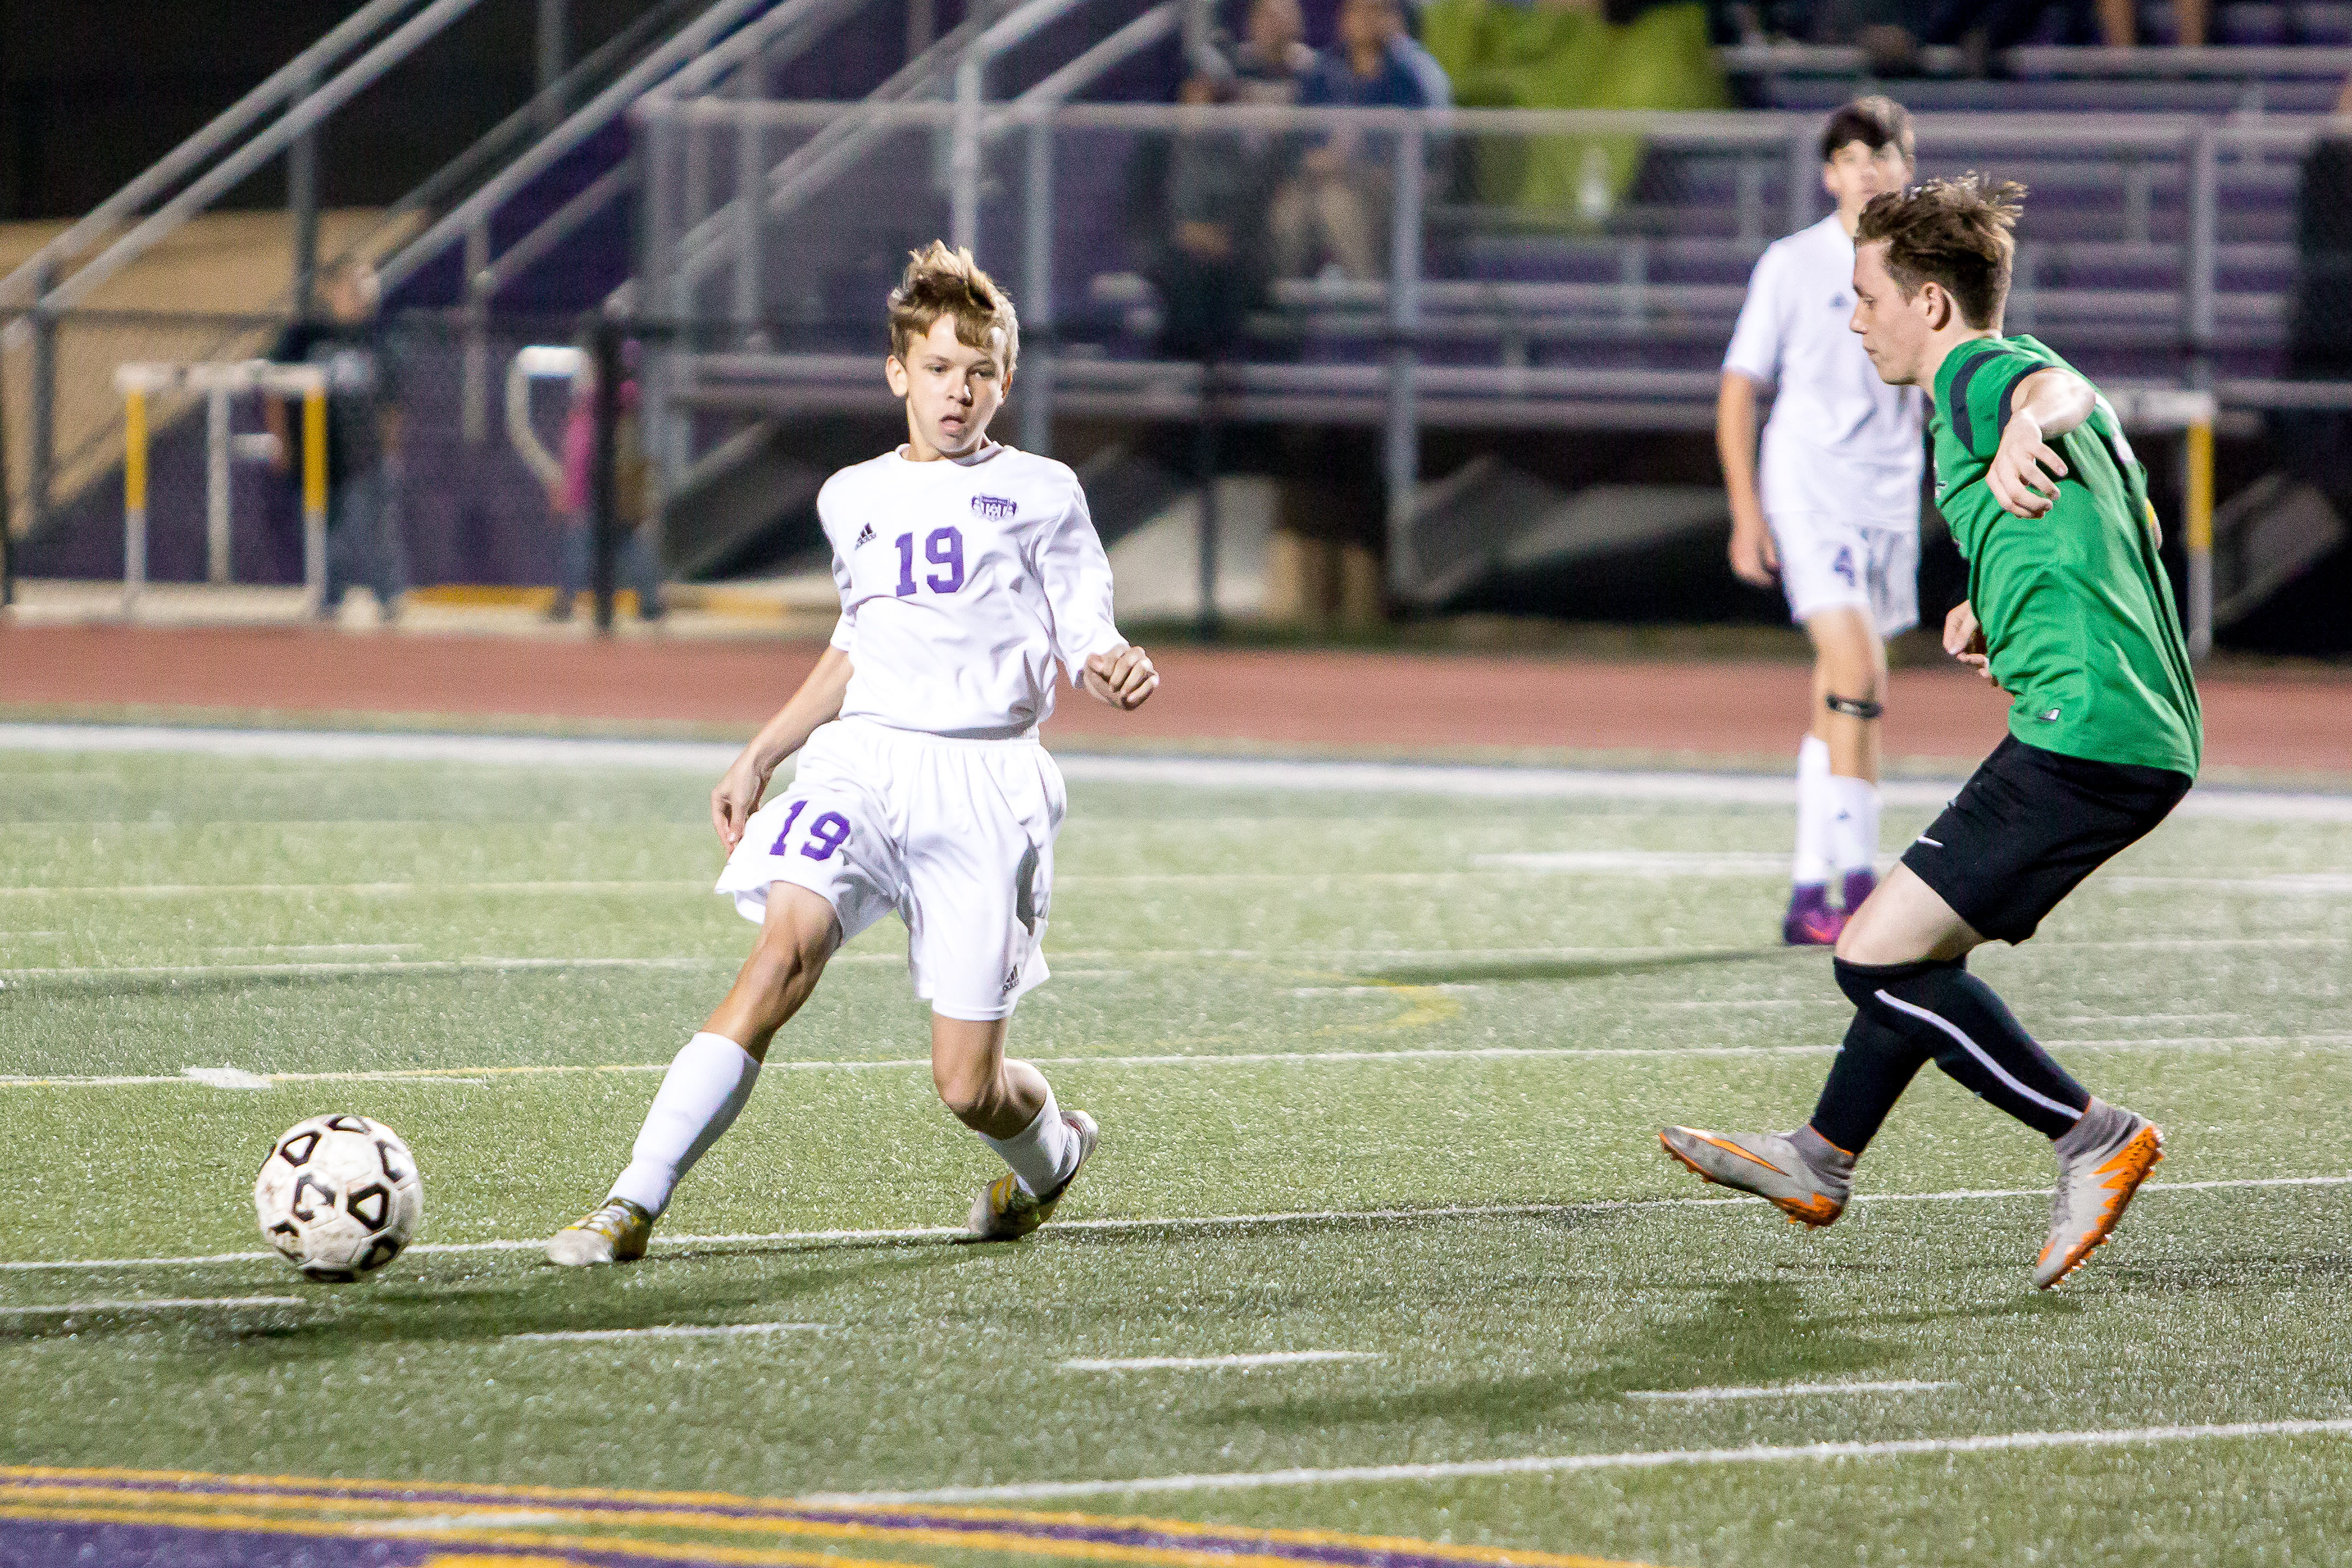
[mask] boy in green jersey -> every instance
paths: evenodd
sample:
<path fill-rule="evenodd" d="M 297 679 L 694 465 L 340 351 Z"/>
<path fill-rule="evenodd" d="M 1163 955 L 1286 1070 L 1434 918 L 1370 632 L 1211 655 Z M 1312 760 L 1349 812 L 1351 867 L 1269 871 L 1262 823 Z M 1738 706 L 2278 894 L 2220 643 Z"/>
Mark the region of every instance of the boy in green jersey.
<path fill-rule="evenodd" d="M 1916 1071 L 1928 1061 L 2052 1140 L 2061 1171 L 2050 1232 L 2034 1268 L 2037 1287 L 2055 1286 L 2105 1240 L 2162 1150 L 2160 1131 L 2143 1117 L 2093 1097 L 2032 1038 L 1994 993 L 1964 967 L 1968 952 L 1990 939 L 2021 943 L 2082 879 L 2160 822 L 2192 785 L 2202 741 L 2199 705 L 2141 470 L 2109 405 L 2087 381 L 2036 341 L 2000 335 L 2021 188 L 1971 177 L 1878 196 L 1864 211 L 1856 232 L 1854 331 L 1886 383 L 1932 388 L 1937 502 L 1969 567 L 1969 597 L 1947 618 L 1944 646 L 2012 698 L 2009 735 L 1848 923 L 1835 947 L 1835 976 L 1858 1008 L 1810 1122 L 1790 1134 L 1738 1134 L 1669 1126 L 1661 1136 L 1668 1152 L 1706 1179 L 1764 1195 L 1802 1224 L 1832 1224 L 1850 1196 L 1853 1164 Z"/>

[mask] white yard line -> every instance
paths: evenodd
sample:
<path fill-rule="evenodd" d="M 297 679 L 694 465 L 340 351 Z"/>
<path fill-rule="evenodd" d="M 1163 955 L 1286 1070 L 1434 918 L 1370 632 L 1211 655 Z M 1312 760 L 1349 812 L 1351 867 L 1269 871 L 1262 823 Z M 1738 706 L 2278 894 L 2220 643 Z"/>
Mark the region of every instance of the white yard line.
<path fill-rule="evenodd" d="M 1551 1216 L 1731 1206 L 1764 1201 L 1743 1196 L 1693 1196 L 1674 1198 L 1594 1199 L 1581 1202 L 1366 1209 L 1330 1209 L 1203 1215 L 1055 1220 L 1051 1230 L 1123 1233 L 1239 1228 L 1300 1223 L 1367 1223 Z M 919 1226 L 896 1228 L 656 1236 L 651 1241 L 656 1249 L 866 1241 L 903 1242 L 951 1238 L 970 1234 L 963 1226 Z M 274 1251 L 252 1251 L 209 1255 L 59 1260 L 0 1260 L 0 1273 L 203 1266 L 281 1260 Z M 2327 1188 L 2352 1185 L 2352 1174 L 2147 1183 L 2138 1195 L 2297 1187 Z M 1916 1194 L 1857 1194 L 1850 1202 L 1854 1205 L 2050 1199 L 2050 1187 L 2021 1189 L 1972 1189 Z M 408 1255 L 534 1251 L 545 1247 L 544 1237 L 517 1237 L 474 1242 L 415 1244 L 404 1249 Z"/>
<path fill-rule="evenodd" d="M 500 1336 L 500 1342 L 611 1341 L 641 1338 L 684 1338 L 721 1337 L 794 1331 L 824 1331 L 829 1325 L 796 1322 L 772 1322 L 715 1325 L 664 1325 L 627 1329 L 522 1332 Z"/>
<path fill-rule="evenodd" d="M 1619 1453 L 1522 1457 L 1483 1460 L 1163 1476 L 1118 1479 L 1034 1482 L 908 1491 L 819 1494 L 794 1500 L 807 1505 L 831 1507 L 1005 1502 L 1118 1494 L 1181 1492 L 1566 1474 L 1601 1470 L 2030 1451 L 2284 1436 L 2352 1435 L 2352 1419 L 2334 1418 L 2063 1431 L 2024 1431 L 1967 1436 L 1695 1449 L 1644 1450 Z"/>
<path fill-rule="evenodd" d="M 560 894 L 634 894 L 650 892 L 712 892 L 710 879 L 622 881 L 282 882 L 228 884 L 119 884 L 63 887 L 0 887 L 0 898 L 102 897 L 169 898 L 216 895 L 273 895 L 336 893 L 369 897 L 423 895 L 473 895 L 489 893 Z"/>
<path fill-rule="evenodd" d="M 1954 1381 L 1893 1380 L 1889 1381 L 1791 1384 L 1770 1385 L 1704 1387 L 1696 1389 L 1627 1392 L 1622 1398 L 1655 1402 L 1706 1402 L 1856 1394 L 1929 1392 L 1961 1386 Z"/>
<path fill-rule="evenodd" d="M 0 1316 L 16 1317 L 47 1315 L 68 1315 L 89 1312 L 112 1312 L 205 1309 L 233 1309 L 274 1306 L 305 1306 L 310 1304 L 304 1298 L 283 1296 L 250 1296 L 229 1298 L 120 1299 L 50 1304 L 0 1307 Z"/>
<path fill-rule="evenodd" d="M 1381 1050 L 1031 1056 L 1024 1059 L 1057 1068 L 1297 1067 L 1499 1060 L 1673 1060 L 1830 1056 L 1839 1048 L 1834 1041 L 1797 1045 L 1748 1046 L 1410 1047 Z M 71 1076 L 0 1075 L 0 1088 L 84 1089 L 193 1085 L 238 1090 L 266 1089 L 288 1084 L 337 1082 L 450 1083 L 479 1086 L 500 1078 L 665 1073 L 668 1062 L 608 1064 L 560 1064 L 257 1073 L 232 1067 L 191 1067 L 175 1075 Z M 2273 1036 L 2045 1038 L 2042 1043 L 2055 1049 L 2195 1051 L 2352 1045 L 2352 1032 Z M 767 1070 L 848 1072 L 929 1068 L 929 1058 L 829 1059 L 771 1058 Z M 1454 991 L 1475 987 L 1364 987 L 1362 994 L 1392 995 L 1427 989 Z M 1335 994 L 1339 988 L 1308 988 L 1296 994 Z"/>
<path fill-rule="evenodd" d="M 690 970 L 738 967 L 740 960 L 714 958 L 530 957 L 479 957 L 443 960 L 133 966 L 84 966 L 11 969 L 4 973 L 6 982 L 50 979 L 178 979 L 202 976 L 283 977 L 355 976 L 368 974 L 428 975 L 518 971 L 583 970 Z"/>
<path fill-rule="evenodd" d="M 1299 1352 L 1249 1353 L 1199 1357 L 1083 1358 L 1066 1360 L 1059 1363 L 1060 1370 L 1080 1372 L 1245 1369 L 1256 1367 L 1320 1363 L 1378 1361 L 1385 1358 L 1381 1352 L 1339 1351 L 1303 1351 Z"/>
<path fill-rule="evenodd" d="M 1794 780 L 1785 775 L 1172 756 L 1116 756 L 1055 752 L 1063 773 L 1073 781 L 1218 789 L 1398 794 L 1483 798 L 1599 799 L 1792 806 Z M 731 763 L 738 748 L 727 743 L 434 734 L 369 733 L 26 723 L 0 725 L 0 749 L 47 752 L 156 752 L 319 761 L 444 761 L 526 768 L 604 766 L 674 770 L 713 778 Z M 2175 815 L 2245 821 L 2352 821 L 2352 795 L 2207 787 L 2192 792 Z M 1880 785 L 1885 801 L 1899 807 L 1938 807 L 1958 788 L 1959 780 L 1889 779 Z"/>

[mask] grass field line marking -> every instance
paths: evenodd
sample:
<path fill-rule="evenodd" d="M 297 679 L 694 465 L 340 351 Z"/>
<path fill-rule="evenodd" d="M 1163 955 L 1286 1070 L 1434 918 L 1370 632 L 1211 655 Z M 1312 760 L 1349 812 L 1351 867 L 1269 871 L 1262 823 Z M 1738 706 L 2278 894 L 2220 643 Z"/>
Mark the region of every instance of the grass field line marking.
<path fill-rule="evenodd" d="M 1366 1065 L 1394 1061 L 1711 1059 L 1828 1056 L 1839 1049 L 1834 1042 L 1775 1046 L 1543 1047 L 1407 1047 L 1387 1050 L 1053 1056 L 1036 1053 L 1024 1059 L 1055 1068 L 1207 1068 L 1260 1066 Z M 409 1082 L 483 1085 L 497 1078 L 611 1074 L 639 1075 L 667 1072 L 670 1063 L 543 1064 L 255 1073 L 232 1067 L 191 1067 L 175 1075 L 0 1075 L 0 1088 L 95 1088 L 195 1085 L 239 1090 L 264 1089 L 302 1082 Z M 2089 1050 L 2191 1050 L 2352 1045 L 2352 1032 L 2272 1036 L 2044 1038 L 2046 1046 Z M 929 1058 L 824 1059 L 771 1058 L 767 1070 L 835 1071 L 910 1070 L 932 1067 Z M 1368 987 L 1366 993 L 1393 994 L 1393 987 Z"/>
<path fill-rule="evenodd" d="M 1742 1386 L 1723 1386 L 1682 1390 L 1633 1391 L 1622 1395 L 1626 1399 L 1657 1402 L 1704 1402 L 1871 1393 L 1909 1393 L 1937 1391 L 1961 1385 L 1953 1381 L 1891 1380 L 1870 1382 L 1842 1382 Z"/>
<path fill-rule="evenodd" d="M 1318 1221 L 1351 1223 L 1440 1219 L 1534 1217 L 1727 1206 L 1763 1202 L 1748 1196 L 1688 1196 L 1472 1205 L 1276 1211 L 1244 1214 L 1055 1220 L 1055 1233 L 1235 1228 Z M 656 1236 L 650 1244 L 656 1248 L 870 1241 L 908 1242 L 968 1237 L 966 1226 L 937 1226 Z M 0 1261 L 0 1272 L 94 1270 L 153 1267 L 185 1267 L 283 1260 L 272 1250 L 205 1255 L 115 1258 Z M 2141 1196 L 2171 1193 L 2352 1185 L 2352 1174 L 2147 1183 L 2137 1190 Z M 1969 1189 L 1913 1194 L 1855 1194 L 1850 1205 L 2049 1198 L 2049 1186 L 2015 1189 Z M 546 1239 L 538 1237 L 467 1242 L 413 1244 L 406 1254 L 461 1254 L 541 1249 Z"/>
<path fill-rule="evenodd" d="M 2352 1419 L 2332 1418 L 2062 1431 L 2025 1431 L 1947 1438 L 1920 1438 L 1554 1456 L 1529 1456 L 1498 1459 L 1164 1476 L 1110 1480 L 1058 1481 L 944 1488 L 918 1491 L 820 1494 L 800 1500 L 811 1505 L 852 1507 L 887 1504 L 1010 1501 L 1117 1494 L 1194 1491 L 1563 1474 L 1595 1470 L 1971 1454 L 2263 1437 L 2352 1434 Z"/>
<path fill-rule="evenodd" d="M 769 1322 L 714 1325 L 660 1325 L 626 1329 L 535 1331 L 499 1335 L 500 1342 L 608 1341 L 645 1338 L 716 1337 L 793 1331 L 824 1332 L 830 1325 L 803 1322 Z"/>
<path fill-rule="evenodd" d="M 1340 1351 L 1301 1351 L 1297 1352 L 1246 1353 L 1201 1357 L 1073 1358 L 1059 1363 L 1060 1370 L 1081 1372 L 1114 1372 L 1160 1370 L 1213 1370 L 1320 1363 L 1378 1361 L 1385 1359 L 1383 1352 Z"/>
<path fill-rule="evenodd" d="M 10 969 L 4 973 L 8 982 L 38 979 L 163 979 L 206 976 L 288 977 L 380 974 L 426 974 L 575 970 L 688 970 L 738 966 L 740 960 L 684 957 L 647 958 L 602 957 L 475 957 L 443 960 L 193 965 L 51 967 Z"/>
<path fill-rule="evenodd" d="M 248 1296 L 227 1298 L 179 1298 L 102 1300 L 64 1303 L 0 1307 L 0 1316 L 71 1315 L 77 1313 L 244 1308 L 271 1306 L 308 1306 L 305 1298 L 287 1296 Z"/>
<path fill-rule="evenodd" d="M 630 893 L 657 891 L 712 891 L 710 879 L 614 881 L 289 882 L 227 884 L 121 884 L 70 886 L 0 886 L 0 897 L 182 897 L 211 895 L 341 893 L 366 896 L 398 896 L 413 894 L 525 893 Z"/>
<path fill-rule="evenodd" d="M 1613 799 L 1785 806 L 1794 804 L 1794 782 L 1785 774 L 1607 770 L 1459 764 L 1183 756 L 1125 756 L 1055 751 L 1055 761 L 1070 781 L 1326 794 L 1334 791 L 1492 798 Z M 314 761 L 457 762 L 533 769 L 593 765 L 681 771 L 712 778 L 731 763 L 739 749 L 733 743 L 639 740 L 250 730 L 29 722 L 0 724 L 0 750 L 58 753 L 161 752 Z M 2352 795 L 2208 787 L 2192 791 L 2174 815 L 2249 821 L 2352 821 Z M 1956 779 L 1885 779 L 1881 795 L 1895 806 L 1940 807 L 1961 785 Z"/>

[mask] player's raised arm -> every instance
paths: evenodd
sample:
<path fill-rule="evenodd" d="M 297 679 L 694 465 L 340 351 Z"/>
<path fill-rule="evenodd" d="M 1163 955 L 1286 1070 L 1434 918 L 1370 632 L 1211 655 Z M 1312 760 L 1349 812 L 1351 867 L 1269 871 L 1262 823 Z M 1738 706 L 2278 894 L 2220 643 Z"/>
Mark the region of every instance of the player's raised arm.
<path fill-rule="evenodd" d="M 2090 416 L 2096 397 L 2089 383 L 2074 373 L 2052 366 L 2022 377 L 2011 394 L 2011 414 L 1987 475 L 1987 484 L 2001 507 L 2014 516 L 2030 519 L 2046 515 L 2055 502 L 2058 480 L 2071 471 L 2065 462 L 2045 439 L 2072 430 Z"/>
<path fill-rule="evenodd" d="M 758 805 L 772 774 L 783 759 L 800 749 L 817 728 L 839 716 L 853 668 L 846 650 L 830 646 L 792 699 L 768 721 L 734 761 L 711 794 L 712 824 L 725 847 L 731 852 Z"/>

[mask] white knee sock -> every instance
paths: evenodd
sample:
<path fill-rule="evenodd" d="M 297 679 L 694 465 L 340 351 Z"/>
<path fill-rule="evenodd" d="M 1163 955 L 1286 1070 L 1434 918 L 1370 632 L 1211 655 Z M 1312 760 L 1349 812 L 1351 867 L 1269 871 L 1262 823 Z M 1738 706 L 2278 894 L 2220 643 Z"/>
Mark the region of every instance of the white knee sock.
<path fill-rule="evenodd" d="M 1841 874 L 1874 868 L 1879 840 L 1881 800 L 1878 787 L 1869 780 L 1832 774 L 1827 781 L 1834 809 L 1829 825 L 1828 846 L 1832 861 Z"/>
<path fill-rule="evenodd" d="M 1830 822 L 1836 807 L 1831 791 L 1830 752 L 1825 741 L 1809 734 L 1800 747 L 1798 772 L 1798 824 L 1792 880 L 1799 887 L 1824 885 L 1831 872 Z"/>
<path fill-rule="evenodd" d="M 656 1215 L 663 1212 L 678 1180 L 727 1130 L 749 1099 L 761 1067 L 736 1041 L 705 1031 L 695 1035 L 672 1061 L 634 1146 L 632 1161 L 612 1188 L 612 1196 L 627 1199 Z"/>
<path fill-rule="evenodd" d="M 1048 1086 L 1044 1105 L 1031 1124 L 1012 1138 L 1001 1140 L 980 1134 L 1013 1172 L 1023 1185 L 1034 1195 L 1054 1193 L 1075 1170 L 1080 1153 L 1076 1133 L 1064 1121 L 1052 1090 Z"/>

